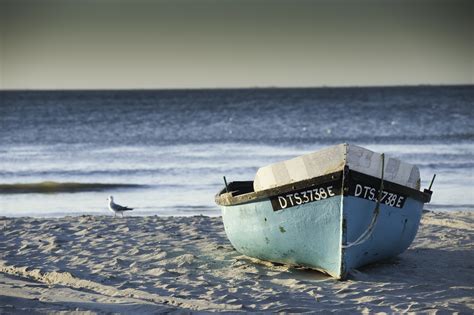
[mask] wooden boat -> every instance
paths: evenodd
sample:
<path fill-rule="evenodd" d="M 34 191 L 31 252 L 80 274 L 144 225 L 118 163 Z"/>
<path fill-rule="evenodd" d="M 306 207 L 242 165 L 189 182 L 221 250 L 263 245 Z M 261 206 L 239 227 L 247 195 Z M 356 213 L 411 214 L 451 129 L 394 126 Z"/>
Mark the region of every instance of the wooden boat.
<path fill-rule="evenodd" d="M 393 158 L 353 145 L 341 144 L 285 161 L 263 167 L 258 170 L 254 181 L 232 182 L 216 195 L 216 203 L 221 206 L 225 231 L 234 248 L 244 255 L 274 262 L 303 266 L 319 270 L 339 279 L 344 279 L 351 269 L 400 254 L 411 244 L 417 232 L 424 204 L 431 199 L 431 187 L 420 192 L 420 175 L 417 167 Z"/>

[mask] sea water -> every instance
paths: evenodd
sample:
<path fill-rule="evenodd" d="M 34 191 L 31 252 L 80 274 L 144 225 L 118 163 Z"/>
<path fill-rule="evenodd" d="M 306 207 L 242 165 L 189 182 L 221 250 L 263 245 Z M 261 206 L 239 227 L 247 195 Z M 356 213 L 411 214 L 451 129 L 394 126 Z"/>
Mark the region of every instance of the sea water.
<path fill-rule="evenodd" d="M 113 195 L 117 203 L 135 208 L 133 215 L 217 215 L 221 212 L 214 203 L 214 195 L 223 188 L 223 175 L 229 180 L 252 180 L 258 167 L 344 142 L 363 146 L 420 166 L 423 187 L 427 187 L 433 175 L 437 173 L 432 201 L 426 208 L 437 210 L 474 210 L 473 158 L 474 154 L 474 86 L 451 86 L 447 87 L 399 87 L 347 88 L 157 90 L 135 91 L 0 91 L 0 216 L 54 216 L 92 214 L 108 214 L 106 197 Z M 50 191 L 46 182 L 54 182 L 55 188 Z"/>

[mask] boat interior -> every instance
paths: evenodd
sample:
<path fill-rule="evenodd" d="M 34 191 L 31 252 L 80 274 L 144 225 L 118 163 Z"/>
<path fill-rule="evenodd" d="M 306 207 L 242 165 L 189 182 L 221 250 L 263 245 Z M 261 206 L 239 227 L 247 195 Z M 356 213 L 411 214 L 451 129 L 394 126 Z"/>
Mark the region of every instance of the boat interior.
<path fill-rule="evenodd" d="M 232 196 L 236 196 L 248 193 L 254 192 L 253 181 L 235 181 L 231 182 L 219 192 L 219 196 L 227 192 L 231 192 Z"/>

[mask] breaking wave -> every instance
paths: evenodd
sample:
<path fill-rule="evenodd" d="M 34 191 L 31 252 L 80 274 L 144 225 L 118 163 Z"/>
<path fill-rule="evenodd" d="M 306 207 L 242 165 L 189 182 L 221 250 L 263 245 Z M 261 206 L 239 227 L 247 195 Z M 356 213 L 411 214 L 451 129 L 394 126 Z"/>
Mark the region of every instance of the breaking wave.
<path fill-rule="evenodd" d="M 45 182 L 33 183 L 0 184 L 0 194 L 30 193 L 56 193 L 60 192 L 62 193 L 67 192 L 71 193 L 78 192 L 103 191 L 118 189 L 124 189 L 143 188 L 147 185 L 129 184 L 105 183 L 88 183 L 66 182 L 43 181 Z"/>

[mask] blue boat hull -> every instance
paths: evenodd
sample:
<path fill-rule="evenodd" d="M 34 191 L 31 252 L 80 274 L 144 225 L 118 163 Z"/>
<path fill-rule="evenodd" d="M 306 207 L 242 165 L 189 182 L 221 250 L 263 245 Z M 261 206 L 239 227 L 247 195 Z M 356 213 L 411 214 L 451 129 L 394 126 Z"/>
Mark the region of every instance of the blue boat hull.
<path fill-rule="evenodd" d="M 396 256 L 406 250 L 415 238 L 419 225 L 422 213 L 424 203 L 408 197 L 403 208 L 398 208 L 385 205 L 380 205 L 380 213 L 376 221 L 373 232 L 370 237 L 364 242 L 358 245 L 343 249 L 342 276 L 352 269 L 373 262 Z M 345 224 L 346 225 L 343 240 L 343 244 L 350 244 L 356 240 L 367 228 L 373 216 L 374 203 L 367 200 L 350 196 L 344 196 L 342 211 Z"/>
<path fill-rule="evenodd" d="M 344 279 L 350 270 L 366 264 L 397 255 L 407 249 L 417 233 L 423 207 L 423 202 L 408 197 L 401 209 L 381 203 L 379 213 L 371 234 L 363 243 L 351 246 L 370 226 L 374 215 L 375 202 L 365 199 L 341 194 L 322 200 L 303 204 L 276 211 L 272 205 L 270 198 L 234 205 L 221 205 L 226 235 L 236 250 L 245 255 L 265 260 L 287 264 L 304 266 L 322 271 L 338 279 Z"/>
<path fill-rule="evenodd" d="M 267 200 L 233 206 L 223 206 L 222 211 L 225 230 L 228 237 L 235 249 L 245 255 L 271 261 L 294 265 L 303 265 L 322 270 L 334 276 L 339 275 L 340 271 L 341 253 L 340 247 L 341 241 L 341 196 L 337 196 L 315 203 L 310 203 L 276 212 L 272 209 L 271 202 Z"/>

